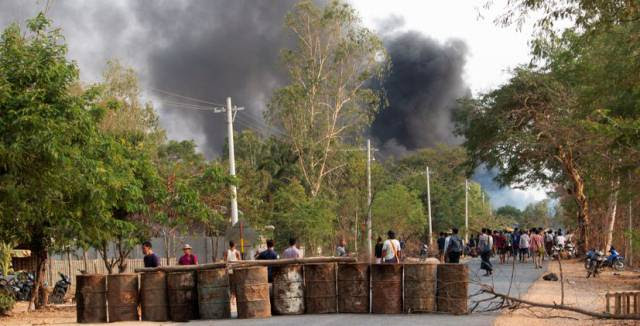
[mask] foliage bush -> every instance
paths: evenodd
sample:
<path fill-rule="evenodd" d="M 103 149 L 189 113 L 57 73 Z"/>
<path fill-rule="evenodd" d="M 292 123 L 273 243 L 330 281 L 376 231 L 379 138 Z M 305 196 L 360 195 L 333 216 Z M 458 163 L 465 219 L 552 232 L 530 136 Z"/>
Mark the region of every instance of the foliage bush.
<path fill-rule="evenodd" d="M 0 292 L 0 315 L 5 315 L 9 313 L 13 308 L 15 304 L 15 300 L 12 296 L 1 291 Z"/>

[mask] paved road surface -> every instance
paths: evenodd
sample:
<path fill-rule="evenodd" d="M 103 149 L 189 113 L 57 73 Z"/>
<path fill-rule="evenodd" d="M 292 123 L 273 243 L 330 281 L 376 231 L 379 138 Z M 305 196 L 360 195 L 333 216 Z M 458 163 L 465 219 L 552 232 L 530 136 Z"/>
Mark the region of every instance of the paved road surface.
<path fill-rule="evenodd" d="M 235 319 L 214 321 L 215 325 L 243 326 L 262 325 L 284 326 L 339 325 L 353 326 L 362 325 L 370 326 L 375 325 L 387 326 L 412 325 L 422 325 L 455 326 L 459 325 L 468 326 L 490 326 L 499 313 L 491 313 L 475 313 L 464 316 L 455 316 L 439 314 L 386 315 L 336 314 L 320 315 L 276 316 L 267 319 L 249 320 L 241 320 Z M 483 272 L 479 271 L 479 257 L 468 262 L 470 269 L 470 278 L 473 283 L 478 281 L 487 284 L 493 284 L 497 291 L 504 293 L 508 291 L 511 278 L 512 265 L 498 265 L 494 259 L 494 277 L 482 277 Z M 517 296 L 524 294 L 532 284 L 546 268 L 542 270 L 533 269 L 533 263 L 524 264 L 516 264 L 516 271 L 511 289 L 511 294 Z M 187 325 L 211 325 L 213 321 L 192 321 Z M 470 288 L 470 294 L 474 293 L 479 288 L 473 284 Z"/>

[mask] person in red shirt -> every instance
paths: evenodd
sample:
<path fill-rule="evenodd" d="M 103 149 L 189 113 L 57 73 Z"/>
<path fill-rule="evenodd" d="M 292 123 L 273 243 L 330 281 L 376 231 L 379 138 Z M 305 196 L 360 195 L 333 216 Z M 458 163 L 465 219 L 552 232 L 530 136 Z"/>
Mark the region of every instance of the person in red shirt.
<path fill-rule="evenodd" d="M 178 262 L 179 265 L 197 265 L 198 263 L 198 259 L 196 255 L 192 254 L 192 247 L 188 244 L 184 244 L 183 249 L 184 255 L 180 257 L 179 261 Z"/>
<path fill-rule="evenodd" d="M 494 241 L 496 249 L 497 252 L 499 256 L 499 260 L 501 264 L 504 264 L 506 260 L 506 238 L 503 232 L 501 231 L 500 230 L 494 238 Z"/>
<path fill-rule="evenodd" d="M 534 260 L 535 268 L 542 268 L 542 260 L 545 253 L 544 242 L 543 237 L 540 233 L 540 229 L 532 229 L 533 234 L 531 236 L 531 241 L 530 245 L 531 251 L 533 255 Z"/>

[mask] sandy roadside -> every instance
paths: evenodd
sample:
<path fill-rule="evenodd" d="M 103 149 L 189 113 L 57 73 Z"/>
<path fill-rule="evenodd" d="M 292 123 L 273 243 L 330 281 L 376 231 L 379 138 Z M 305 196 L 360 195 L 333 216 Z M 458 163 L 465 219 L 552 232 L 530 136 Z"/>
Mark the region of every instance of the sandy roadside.
<path fill-rule="evenodd" d="M 605 294 L 609 291 L 640 290 L 640 273 L 627 271 L 620 273 L 614 273 L 611 269 L 607 269 L 595 279 L 586 279 L 586 273 L 581 261 L 572 260 L 563 262 L 563 269 L 565 281 L 565 304 L 601 312 L 605 310 Z M 595 320 L 589 317 L 575 313 L 562 311 L 535 308 L 535 309 L 522 309 L 510 312 L 506 312 L 496 319 L 493 326 L 510 326 L 517 325 L 536 326 L 559 325 L 567 326 L 606 325 L 640 325 L 639 321 L 623 321 Z M 544 303 L 559 303 L 561 299 L 560 282 L 544 281 L 541 277 L 531 287 L 524 298 L 532 301 Z M 559 275 L 558 263 L 553 262 L 549 267 L 549 271 Z"/>

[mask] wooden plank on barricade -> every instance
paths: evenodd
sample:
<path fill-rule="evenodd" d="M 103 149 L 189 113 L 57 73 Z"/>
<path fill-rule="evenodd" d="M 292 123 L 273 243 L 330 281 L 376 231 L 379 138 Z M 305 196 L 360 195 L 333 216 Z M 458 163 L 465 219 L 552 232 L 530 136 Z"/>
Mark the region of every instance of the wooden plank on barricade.
<path fill-rule="evenodd" d="M 193 271 L 229 267 L 241 267 L 264 266 L 276 266 L 294 264 L 330 263 L 331 262 L 356 262 L 356 257 L 309 257 L 311 258 L 290 259 L 268 260 L 251 260 L 232 262 L 224 262 L 203 264 L 199 265 L 175 266 L 162 266 L 154 268 L 136 268 L 134 272 L 144 272 L 163 271 L 167 272 L 186 271 Z"/>

